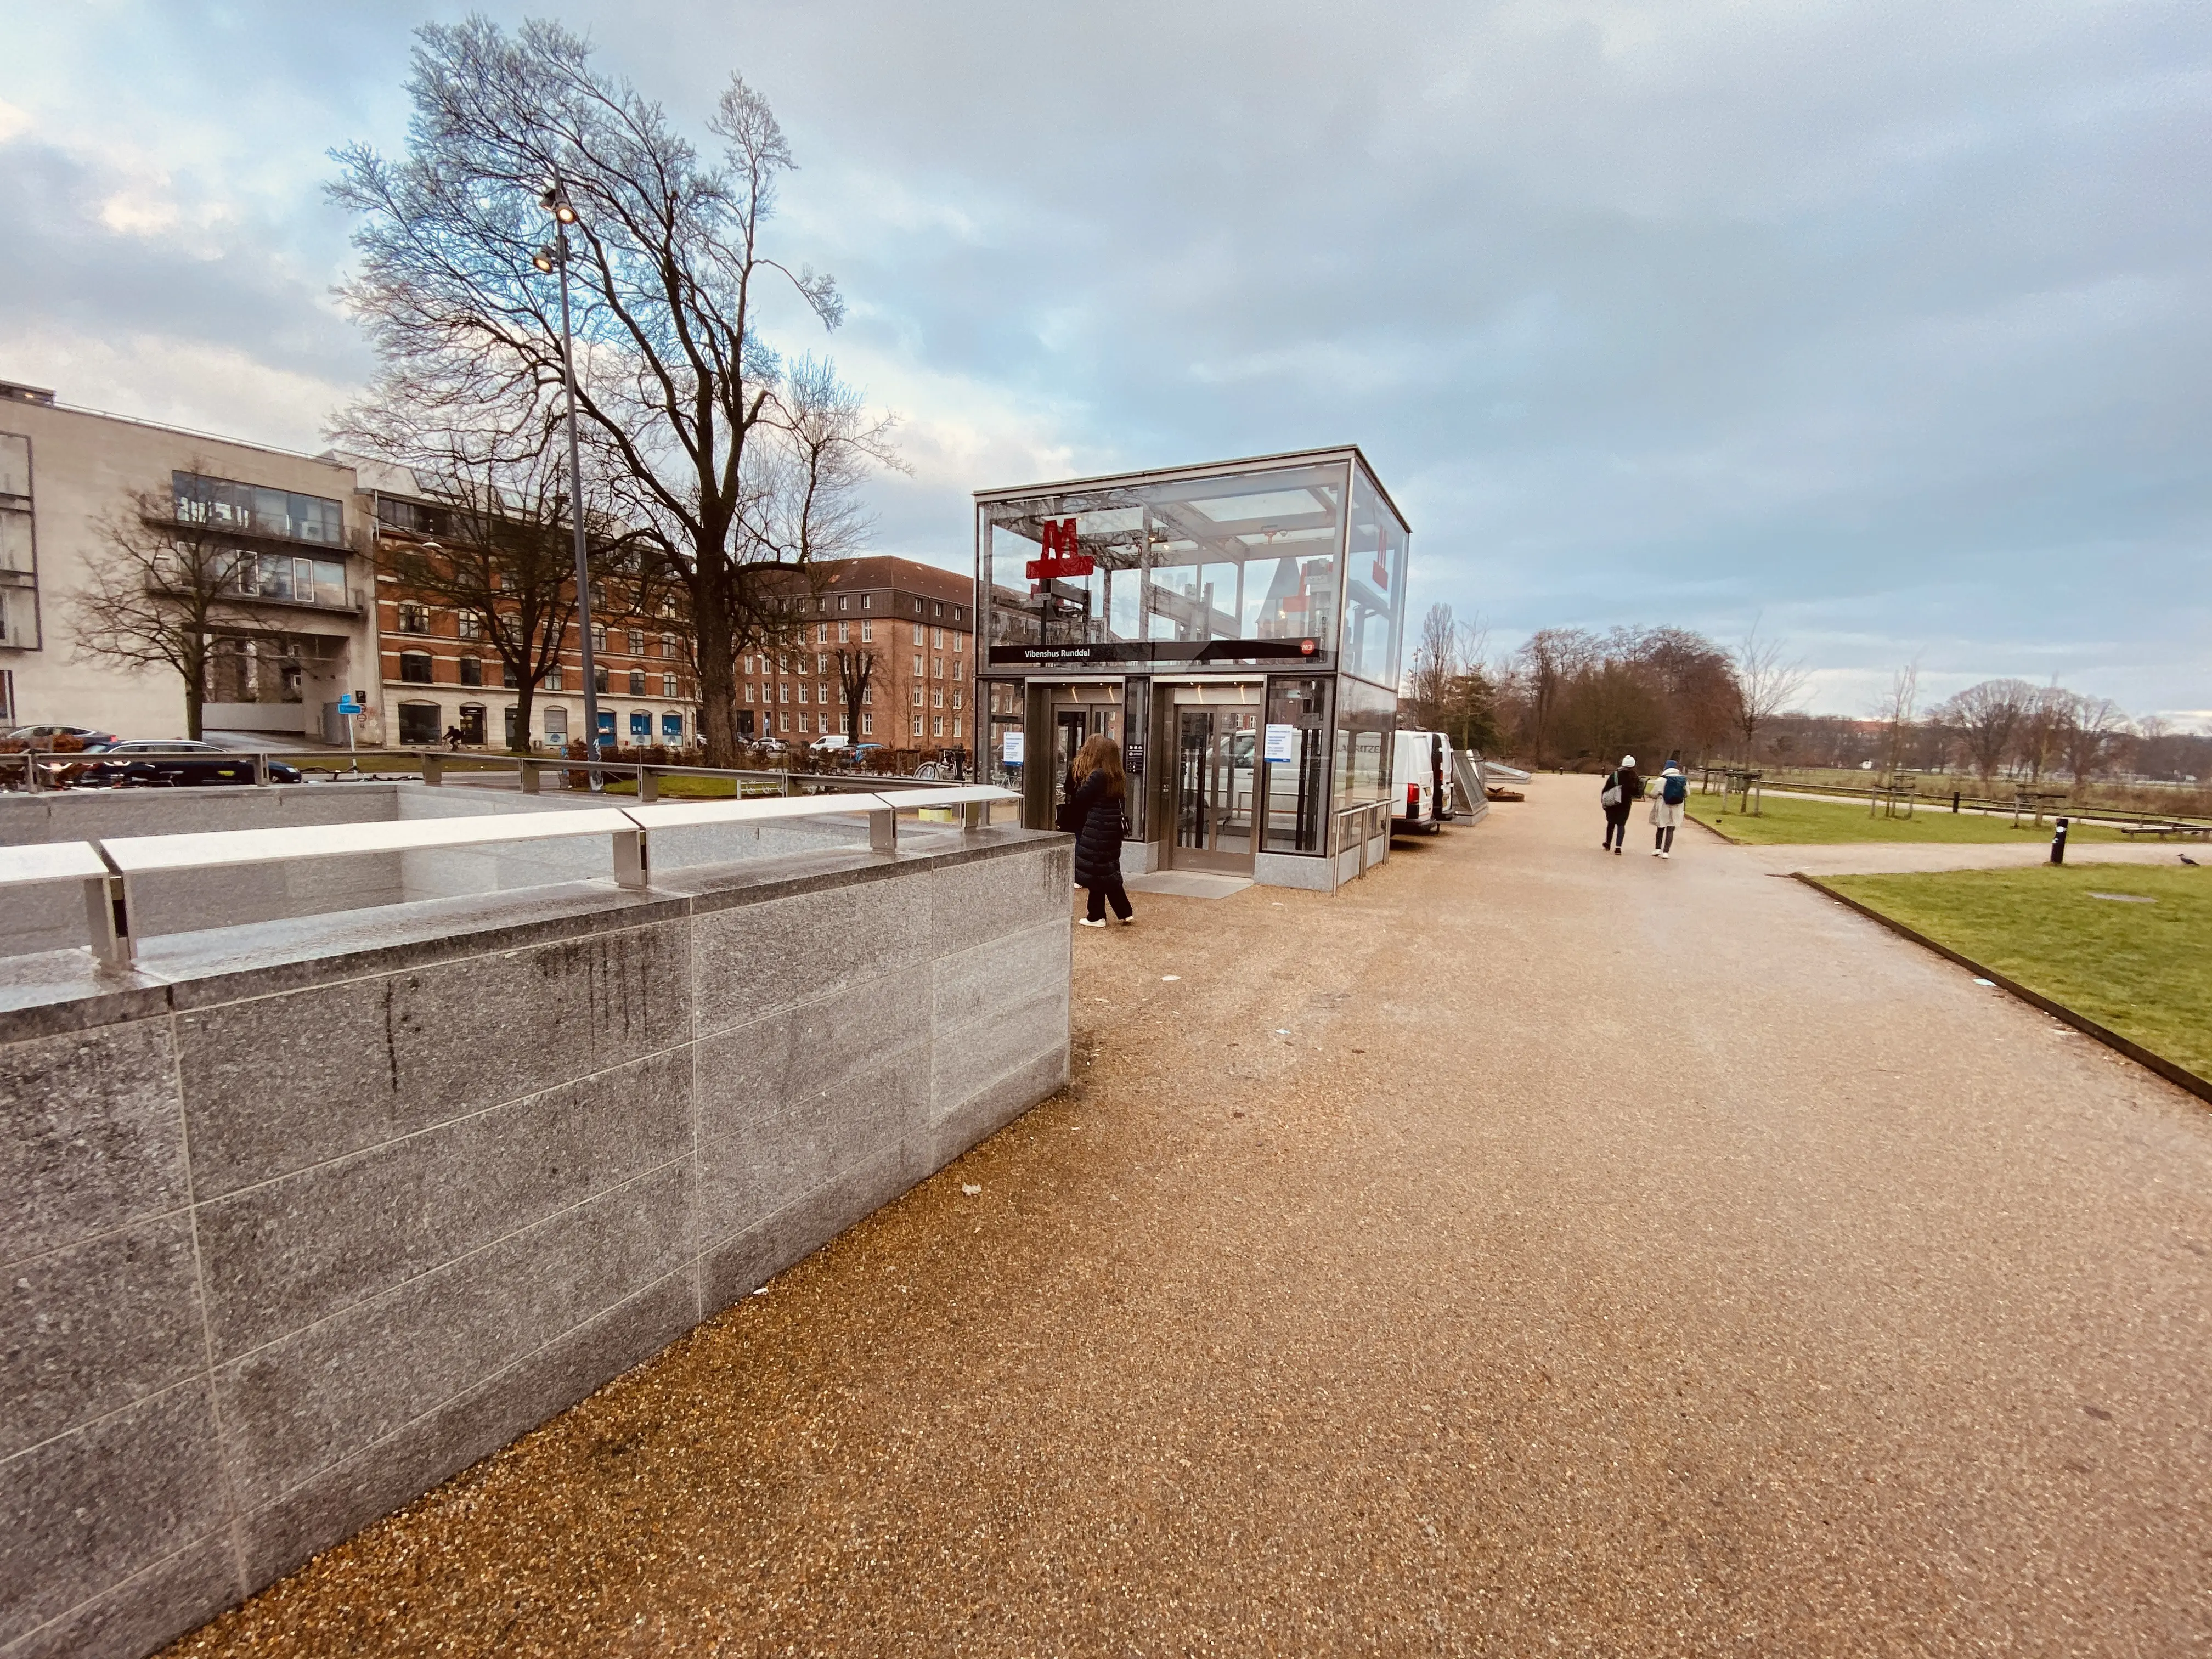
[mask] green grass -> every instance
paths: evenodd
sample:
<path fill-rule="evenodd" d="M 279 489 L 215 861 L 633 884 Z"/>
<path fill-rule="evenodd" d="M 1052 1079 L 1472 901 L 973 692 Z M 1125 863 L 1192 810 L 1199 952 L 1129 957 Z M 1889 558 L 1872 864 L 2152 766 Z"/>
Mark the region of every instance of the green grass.
<path fill-rule="evenodd" d="M 2021 829 L 2013 828 L 2009 818 L 1920 807 L 1910 819 L 1871 816 L 1866 805 L 1765 795 L 1761 815 L 1719 814 L 1719 796 L 1692 793 L 1687 804 L 1688 815 L 1734 841 L 1747 844 L 1827 844 L 1869 842 L 2049 844 L 2052 831 L 2048 821 L 2039 829 L 2025 819 Z M 2069 828 L 2069 842 L 2125 841 L 2116 828 L 2077 823 Z"/>
<path fill-rule="evenodd" d="M 2212 866 L 2195 868 L 2120 865 L 1826 878 L 1824 884 L 2113 1030 L 2201 1077 L 2212 1078 Z M 2126 902 L 2095 898 L 2093 892 L 2131 895 L 2154 903 Z"/>

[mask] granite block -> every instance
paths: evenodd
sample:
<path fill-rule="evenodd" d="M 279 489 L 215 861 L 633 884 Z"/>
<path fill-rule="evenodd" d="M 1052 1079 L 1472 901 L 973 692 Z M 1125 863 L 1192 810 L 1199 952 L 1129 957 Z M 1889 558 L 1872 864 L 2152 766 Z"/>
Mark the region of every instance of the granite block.
<path fill-rule="evenodd" d="M 317 1472 L 356 1453 L 678 1269 L 690 1257 L 689 1159 L 659 1170 L 260 1349 L 217 1371 L 217 1397 L 240 1504 L 258 1508 Z"/>
<path fill-rule="evenodd" d="M 1069 1004 L 1066 983 L 1063 981 L 1029 1001 L 996 1008 L 979 1018 L 936 1031 L 933 1043 L 932 1107 L 933 1117 L 941 1121 L 995 1079 L 1048 1054 L 1066 1055 L 1069 1040 Z"/>
<path fill-rule="evenodd" d="M 687 1153 L 691 1139 L 691 1058 L 688 1049 L 661 1054 L 199 1206 L 201 1249 L 217 1360 L 235 1357 Z"/>
<path fill-rule="evenodd" d="M 201 1539 L 36 1629 L 5 1650 L 5 1659 L 139 1659 L 219 1613 L 246 1594 L 227 1529 Z"/>
<path fill-rule="evenodd" d="M 0 1265 L 46 1252 L 142 1218 L 180 1209 L 188 1200 L 184 1143 L 168 1022 L 164 1018 L 33 1039 L 0 1048 Z"/>
<path fill-rule="evenodd" d="M 877 978 L 926 957 L 927 908 L 909 884 L 874 878 L 709 912 L 695 917 L 696 1030 L 702 1034 L 750 1021 L 772 1010 L 807 1000 L 853 981 Z"/>
<path fill-rule="evenodd" d="M 698 1237 L 703 1245 L 750 1227 L 866 1160 L 883 1147 L 924 1132 L 928 1123 L 928 1047 L 919 1041 L 836 1081 L 830 1088 L 799 1099 L 748 1094 L 721 1086 L 722 1079 L 702 1079 L 699 1129 Z"/>
<path fill-rule="evenodd" d="M 208 1382 L 203 1376 L 0 1462 L 0 1644 L 13 1640 L 222 1528 L 228 1519 Z"/>
<path fill-rule="evenodd" d="M 1069 1074 L 1068 1051 L 1064 1046 L 1055 1051 L 1042 1053 L 982 1086 L 939 1117 L 932 1133 L 930 1172 L 939 1170 L 1067 1085 Z"/>
<path fill-rule="evenodd" d="M 273 1503 L 248 1513 L 241 1527 L 246 1581 L 258 1589 L 434 1486 L 579 1401 L 683 1334 L 697 1319 L 693 1276 L 687 1271 L 673 1273 L 597 1318 L 567 1334 L 459 1397 L 423 1414 L 383 1440 L 313 1477 Z"/>
<path fill-rule="evenodd" d="M 1056 841 L 990 858 L 964 862 L 935 872 L 928 885 L 928 955 L 944 957 L 1066 915 L 1073 884 L 1073 841 Z"/>
<path fill-rule="evenodd" d="M 0 1458 L 163 1390 L 205 1369 L 206 1357 L 189 1216 L 179 1213 L 144 1222 L 13 1265 L 0 1296 Z"/>
<path fill-rule="evenodd" d="M 757 1110 L 759 1104 L 805 1098 L 836 1086 L 842 1080 L 927 1037 L 931 993 L 927 967 L 919 965 L 884 978 L 844 985 L 804 1005 L 784 1009 L 702 1040 L 698 1046 L 698 1085 L 702 1110 Z"/>
<path fill-rule="evenodd" d="M 912 1187 L 925 1173 L 926 1146 L 919 1138 L 883 1149 L 744 1231 L 710 1247 L 701 1257 L 701 1306 L 703 1316 L 730 1305 Z"/>
<path fill-rule="evenodd" d="M 1003 1007 L 1031 1001 L 1051 987 L 1067 988 L 1072 976 L 1072 916 L 1064 905 L 1051 921 L 939 958 L 932 965 L 933 1029 L 943 1031 Z"/>
<path fill-rule="evenodd" d="M 613 930 L 519 950 L 182 1012 L 176 1017 L 197 1193 L 204 1200 L 680 1044 L 690 1037 L 690 956 L 686 923 Z"/>

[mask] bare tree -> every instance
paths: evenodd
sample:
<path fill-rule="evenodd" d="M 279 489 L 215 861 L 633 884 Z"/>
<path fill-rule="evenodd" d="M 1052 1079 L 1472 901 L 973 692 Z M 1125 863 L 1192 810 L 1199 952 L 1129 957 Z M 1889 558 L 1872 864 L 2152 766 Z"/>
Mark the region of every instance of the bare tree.
<path fill-rule="evenodd" d="M 465 635 L 489 648 L 517 698 L 512 748 L 528 750 L 536 691 L 558 668 L 577 613 L 571 500 L 559 432 L 544 403 L 516 409 L 470 408 L 447 398 L 421 410 L 365 400 L 343 411 L 333 423 L 331 435 L 374 456 L 409 468 L 435 503 L 430 521 L 416 538 L 386 535 L 382 562 L 407 592 L 452 610 L 464 620 Z M 596 586 L 618 575 L 632 611 L 652 611 L 654 584 L 641 564 L 657 561 L 657 551 L 643 538 L 614 526 L 586 506 L 587 569 Z M 518 413 L 525 418 L 519 429 L 506 422 Z"/>
<path fill-rule="evenodd" d="M 1784 657 L 1783 642 L 1772 638 L 1761 639 L 1756 619 L 1731 657 L 1737 692 L 1735 726 L 1742 740 L 1742 757 L 1747 765 L 1753 757 L 1759 732 L 1800 696 L 1808 676 L 1802 663 Z"/>
<path fill-rule="evenodd" d="M 847 731 L 854 744 L 858 744 L 862 731 L 862 708 L 866 700 L 876 664 L 873 652 L 841 648 L 835 653 L 841 696 L 847 712 Z"/>
<path fill-rule="evenodd" d="M 1888 691 L 1877 705 L 1875 713 L 1883 727 L 1883 769 L 1885 776 L 1893 780 L 1902 766 L 1915 721 L 1920 659 L 1917 658 L 1894 672 Z"/>
<path fill-rule="evenodd" d="M 775 637 L 791 572 L 857 535 L 853 492 L 868 467 L 890 460 L 888 423 L 869 421 L 823 364 L 786 365 L 757 332 L 768 283 L 780 283 L 829 328 L 843 315 L 833 281 L 772 258 L 763 238 L 791 152 L 766 100 L 733 76 L 708 125 L 720 149 L 705 157 L 632 85 L 595 70 L 587 43 L 552 22 L 529 21 L 513 36 L 477 17 L 419 29 L 409 89 L 414 109 L 408 155 L 395 162 L 359 145 L 342 151 L 334 199 L 360 214 L 361 273 L 343 291 L 383 359 L 378 399 L 399 405 L 451 397 L 475 407 L 532 406 L 556 395 L 562 379 L 559 282 L 532 267 L 551 225 L 547 198 L 574 210 L 562 269 L 578 289 L 576 400 L 617 517 L 656 537 L 689 598 L 708 760 L 726 766 L 737 757 L 736 655 L 750 643 Z"/>
<path fill-rule="evenodd" d="M 178 501 L 159 491 L 134 491 L 117 507 L 93 520 L 100 552 L 89 566 L 87 582 L 72 603 L 77 634 L 73 652 L 81 659 L 132 669 L 167 668 L 183 680 L 188 736 L 201 738 L 211 671 L 222 638 L 265 631 L 243 602 L 254 586 L 258 556 L 223 515 L 201 502 Z M 207 469 L 195 459 L 189 470 L 197 476 Z"/>
<path fill-rule="evenodd" d="M 2021 723 L 2039 691 L 2022 680 L 2006 678 L 1980 682 L 1952 696 L 1939 711 L 1943 720 L 1955 731 L 1961 749 L 1985 786 L 1990 783 L 2013 750 Z"/>
<path fill-rule="evenodd" d="M 2070 696 L 2058 738 L 2064 765 L 2075 785 L 2088 781 L 2109 763 L 2129 731 L 2126 714 L 2111 699 L 2076 694 Z"/>

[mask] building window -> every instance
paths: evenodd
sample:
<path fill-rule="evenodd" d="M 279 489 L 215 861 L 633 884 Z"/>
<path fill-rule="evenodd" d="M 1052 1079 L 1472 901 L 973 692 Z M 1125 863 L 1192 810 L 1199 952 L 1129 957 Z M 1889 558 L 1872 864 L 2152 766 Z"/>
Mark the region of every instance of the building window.
<path fill-rule="evenodd" d="M 912 689 L 911 696 L 913 705 L 918 708 L 922 706 L 925 699 L 925 690 L 921 685 L 918 684 Z"/>
<path fill-rule="evenodd" d="M 953 651 L 956 655 L 963 653 L 964 649 L 964 635 L 956 631 L 953 635 L 951 643 Z"/>
<path fill-rule="evenodd" d="M 646 673 L 641 670 L 630 670 L 628 674 L 628 694 L 633 696 L 646 696 Z"/>
<path fill-rule="evenodd" d="M 661 678 L 662 686 L 661 695 L 665 698 L 673 699 L 678 696 L 678 679 L 676 674 L 671 672 L 663 674 Z"/>
<path fill-rule="evenodd" d="M 660 653 L 664 659 L 676 660 L 679 655 L 678 637 L 672 634 L 662 634 L 660 637 Z M 748 665 L 747 672 L 752 672 Z"/>
<path fill-rule="evenodd" d="M 787 712 L 781 714 L 781 730 L 787 733 L 791 732 L 793 729 L 791 714 Z"/>
<path fill-rule="evenodd" d="M 848 597 L 840 595 L 838 601 L 838 608 L 841 612 L 846 611 L 849 605 Z"/>
<path fill-rule="evenodd" d="M 428 684 L 433 683 L 432 659 L 428 653 L 405 652 L 399 655 L 399 678 L 404 683 Z"/>
<path fill-rule="evenodd" d="M 592 647 L 595 653 L 603 653 L 607 650 L 608 635 L 606 628 L 604 624 L 596 623 L 592 625 L 591 630 Z"/>
<path fill-rule="evenodd" d="M 943 650 L 945 643 L 945 630 L 940 627 L 932 629 L 932 645 L 934 649 Z M 941 615 L 941 605 L 939 611 Z"/>
<path fill-rule="evenodd" d="M 816 671 L 818 674 L 826 673 L 829 666 L 829 659 L 827 653 L 817 653 L 816 659 Z"/>
<path fill-rule="evenodd" d="M 955 689 L 951 694 L 951 707 L 957 710 L 963 708 L 963 695 L 960 690 Z"/>
<path fill-rule="evenodd" d="M 925 644 L 925 629 L 921 623 L 913 624 L 913 645 L 918 647 Z M 921 607 L 917 602 L 917 611 Z"/>
<path fill-rule="evenodd" d="M 483 623 L 481 616 L 474 611 L 460 611 L 456 617 L 458 637 L 467 641 L 481 639 L 483 635 Z"/>
<path fill-rule="evenodd" d="M 642 631 L 630 629 L 628 632 L 627 640 L 629 653 L 635 657 L 642 657 L 646 652 L 646 636 Z"/>
<path fill-rule="evenodd" d="M 862 687 L 861 693 L 861 701 L 864 706 L 872 706 L 873 684 L 869 684 Z"/>
<path fill-rule="evenodd" d="M 811 730 L 811 714 L 803 713 L 799 716 L 799 730 L 803 734 L 810 733 Z"/>
<path fill-rule="evenodd" d="M 562 665 L 556 662 L 549 666 L 540 684 L 543 690 L 557 691 L 564 689 Z"/>
<path fill-rule="evenodd" d="M 924 602 L 918 599 L 914 601 L 914 607 L 915 614 L 918 616 L 924 614 Z M 916 643 L 920 643 L 920 627 L 917 623 L 916 628 Z"/>
<path fill-rule="evenodd" d="M 777 702 L 787 704 L 790 702 L 790 684 L 787 682 L 779 682 L 777 691 Z"/>
<path fill-rule="evenodd" d="M 933 690 L 933 707 L 941 709 L 944 706 L 944 690 L 940 688 Z"/>
<path fill-rule="evenodd" d="M 825 623 L 817 623 L 817 643 L 827 643 L 829 637 L 829 624 Z"/>
<path fill-rule="evenodd" d="M 817 684 L 817 701 L 823 704 L 827 705 L 832 701 L 827 684 Z"/>
<path fill-rule="evenodd" d="M 800 682 L 798 684 L 798 702 L 803 705 L 809 703 L 809 683 Z"/>
<path fill-rule="evenodd" d="M 461 658 L 459 662 L 459 683 L 464 686 L 480 687 L 483 684 L 483 663 L 480 658 L 471 656 Z"/>
<path fill-rule="evenodd" d="M 933 735 L 940 738 L 944 736 L 944 730 L 945 723 L 942 716 L 937 716 L 933 718 Z"/>
<path fill-rule="evenodd" d="M 744 699 L 747 704 L 751 704 L 755 702 L 755 686 L 754 683 L 748 681 L 744 687 Z"/>
<path fill-rule="evenodd" d="M 421 604 L 402 603 L 397 606 L 397 631 L 408 634 L 425 635 L 429 633 L 428 609 Z"/>
<path fill-rule="evenodd" d="M 913 658 L 913 673 L 915 678 L 920 678 L 924 675 L 924 660 L 922 657 L 917 655 Z"/>
<path fill-rule="evenodd" d="M 962 721 L 958 716 L 954 716 L 951 724 L 951 735 L 957 743 L 962 736 Z"/>
<path fill-rule="evenodd" d="M 915 738 L 922 737 L 924 731 L 924 717 L 916 714 L 911 720 L 912 735 Z"/>
<path fill-rule="evenodd" d="M 399 742 L 410 745 L 430 745 L 441 741 L 441 708 L 437 703 L 404 702 L 398 704 L 399 725 Z"/>
<path fill-rule="evenodd" d="M 501 671 L 501 684 L 505 689 L 518 689 L 518 678 L 513 665 L 502 658 Z"/>
<path fill-rule="evenodd" d="M 599 694 L 610 691 L 610 672 L 607 667 L 595 664 L 593 671 L 593 690 Z"/>
<path fill-rule="evenodd" d="M 941 679 L 945 677 L 944 659 L 941 656 L 932 658 L 932 674 L 933 678 Z"/>
<path fill-rule="evenodd" d="M 631 711 L 629 721 L 629 735 L 633 744 L 650 744 L 653 735 L 653 720 L 650 712 Z"/>
<path fill-rule="evenodd" d="M 458 712 L 457 725 L 464 744 L 472 746 L 483 746 L 486 739 L 486 708 L 481 703 L 463 703 Z"/>
<path fill-rule="evenodd" d="M 173 472 L 173 489 L 176 514 L 181 521 L 234 526 L 253 533 L 337 547 L 344 545 L 341 507 L 337 501 L 184 472 Z"/>
<path fill-rule="evenodd" d="M 863 619 L 860 623 L 860 639 L 863 643 L 872 642 L 872 621 L 869 619 Z"/>
<path fill-rule="evenodd" d="M 544 712 L 544 733 L 548 742 L 565 744 L 568 733 L 568 711 L 563 705 L 550 705 Z"/>
<path fill-rule="evenodd" d="M 866 611 L 871 608 L 871 596 L 864 593 L 861 597 L 861 609 Z"/>
<path fill-rule="evenodd" d="M 944 615 L 945 609 L 943 602 L 936 602 L 934 607 L 934 615 L 940 619 Z"/>
<path fill-rule="evenodd" d="M 684 718 L 680 713 L 665 712 L 661 717 L 661 734 L 665 742 L 674 744 L 681 744 L 684 734 Z"/>
<path fill-rule="evenodd" d="M 861 716 L 861 732 L 864 737 L 872 735 L 874 730 L 872 714 L 864 712 Z"/>

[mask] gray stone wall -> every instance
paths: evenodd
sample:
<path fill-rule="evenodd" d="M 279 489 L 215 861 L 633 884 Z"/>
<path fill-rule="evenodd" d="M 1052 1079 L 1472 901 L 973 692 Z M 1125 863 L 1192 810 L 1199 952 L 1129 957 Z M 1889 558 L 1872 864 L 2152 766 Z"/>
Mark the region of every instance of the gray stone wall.
<path fill-rule="evenodd" d="M 53 962 L 21 981 L 0 1030 L 0 1251 L 9 1286 L 0 1358 L 0 1656 L 143 1655 L 566 1407 L 945 1164 L 1066 1079 L 1071 855 L 1066 838 L 989 830 L 914 836 L 895 856 L 838 850 L 663 878 L 653 894 L 587 885 L 236 930 L 246 939 L 157 952 L 128 981 L 76 984 Z"/>

